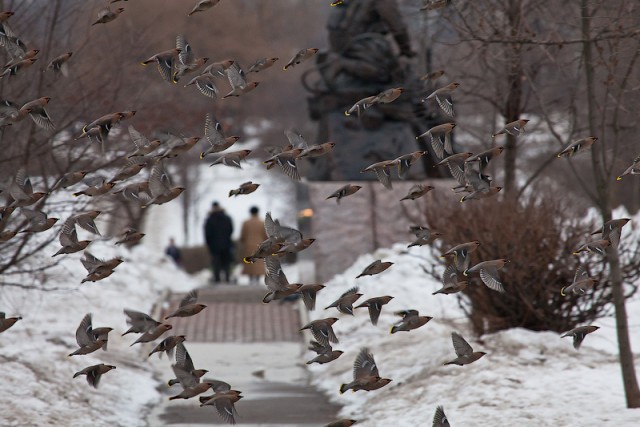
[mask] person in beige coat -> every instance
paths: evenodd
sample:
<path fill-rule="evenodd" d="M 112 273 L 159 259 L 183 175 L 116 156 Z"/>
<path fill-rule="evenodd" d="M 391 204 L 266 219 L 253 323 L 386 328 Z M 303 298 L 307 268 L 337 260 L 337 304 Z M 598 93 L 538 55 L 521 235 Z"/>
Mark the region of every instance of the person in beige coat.
<path fill-rule="evenodd" d="M 241 230 L 240 242 L 242 258 L 249 256 L 254 253 L 257 246 L 262 242 L 268 238 L 265 229 L 263 220 L 259 216 L 259 209 L 255 206 L 250 209 L 251 217 L 243 223 Z M 244 264 L 243 269 L 243 274 L 249 275 L 250 279 L 250 283 L 258 283 L 261 275 L 265 275 L 265 268 L 264 263 L 260 262 Z"/>

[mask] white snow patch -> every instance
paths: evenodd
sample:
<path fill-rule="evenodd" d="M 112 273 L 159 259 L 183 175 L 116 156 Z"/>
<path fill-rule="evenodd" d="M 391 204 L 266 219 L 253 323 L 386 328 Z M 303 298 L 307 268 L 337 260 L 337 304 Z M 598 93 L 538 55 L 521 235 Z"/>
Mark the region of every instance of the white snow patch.
<path fill-rule="evenodd" d="M 132 426 L 145 424 L 142 420 L 150 407 L 158 402 L 160 395 L 156 389 L 159 383 L 139 346 L 129 347 L 138 334 L 121 335 L 127 328 L 123 309 L 127 308 L 150 313 L 154 304 L 167 289 L 181 293 L 201 284 L 178 269 L 162 255 L 140 246 L 130 250 L 101 242 L 90 244 L 89 251 L 101 258 L 120 256 L 126 259 L 111 276 L 99 282 L 79 284 L 86 273 L 79 260 L 81 254 L 66 255 L 61 264 L 49 270 L 47 287 L 63 290 L 45 292 L 6 286 L 0 289 L 0 310 L 7 312 L 7 316 L 21 315 L 23 319 L 0 335 L 0 360 L 3 364 L 0 392 L 0 422 L 3 426 L 48 425 L 85 426 Z M 93 313 L 93 327 L 108 326 L 114 328 L 109 337 L 108 351 L 98 351 L 88 355 L 66 356 L 76 349 L 75 330 L 86 313 Z M 103 376 L 97 390 L 88 385 L 83 375 L 73 380 L 73 373 L 97 363 L 114 364 L 117 368 Z M 55 249 L 55 243 L 34 257 L 33 262 L 46 263 Z"/>
<path fill-rule="evenodd" d="M 573 350 L 571 338 L 560 339 L 557 333 L 514 329 L 484 336 L 479 340 L 475 337 L 454 295 L 430 295 L 442 285 L 424 272 L 421 268 L 439 264 L 425 248 L 406 248 L 406 244 L 398 244 L 360 257 L 351 267 L 328 282 L 317 298 L 317 309 L 309 314 L 311 318 L 339 317 L 333 328 L 341 342 L 333 347 L 346 352 L 338 360 L 325 365 L 309 365 L 314 385 L 325 391 L 331 400 L 344 405 L 341 416 L 358 419 L 370 426 L 388 426 L 430 425 L 436 406 L 443 405 L 452 425 L 479 426 L 490 424 L 516 426 L 567 426 L 638 425 L 640 410 L 626 409 L 618 359 L 614 317 L 609 317 L 593 322 L 602 328 L 586 338 L 580 351 Z M 389 385 L 377 391 L 339 394 L 340 384 L 351 381 L 353 362 L 360 348 L 367 346 L 373 352 L 381 377 L 394 379 Z M 357 309 L 353 317 L 337 313 L 336 309 L 322 310 L 348 289 L 357 285 L 364 295 L 356 304 L 374 296 L 391 295 L 395 298 L 384 307 L 377 326 L 371 326 L 366 309 Z M 442 364 L 455 357 L 451 341 L 451 331 L 460 332 L 477 351 L 486 351 L 488 355 L 473 364 L 462 367 Z M 412 308 L 435 318 L 426 325 L 410 332 L 389 333 L 390 328 L 398 319 L 392 312 Z M 637 353 L 640 348 L 640 296 L 627 301 L 632 345 Z M 395 262 L 392 267 L 379 275 L 354 279 L 374 259 Z M 626 226 L 623 233 L 632 239 L 640 238 L 639 228 Z M 614 217 L 626 217 L 626 212 L 616 211 Z M 634 218 L 633 223 L 640 224 L 640 215 Z M 640 358 L 636 357 L 636 365 L 640 367 Z"/>

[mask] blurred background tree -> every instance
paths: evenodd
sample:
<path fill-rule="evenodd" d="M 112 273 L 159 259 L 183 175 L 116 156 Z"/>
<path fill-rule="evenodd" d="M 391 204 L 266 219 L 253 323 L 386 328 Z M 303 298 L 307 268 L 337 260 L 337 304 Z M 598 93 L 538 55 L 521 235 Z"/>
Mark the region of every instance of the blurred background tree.
<path fill-rule="evenodd" d="M 639 98 L 634 94 L 640 86 L 640 72 L 637 61 L 640 51 L 640 3 L 627 0 L 610 1 L 584 0 L 577 2 L 512 0 L 488 0 L 480 2 L 451 2 L 450 6 L 434 13 L 439 15 L 434 33 L 434 57 L 440 60 L 451 77 L 462 82 L 462 102 L 458 104 L 458 142 L 466 152 L 496 144 L 489 136 L 495 128 L 519 118 L 531 119 L 526 129 L 534 135 L 506 138 L 503 175 L 498 174 L 498 180 L 504 182 L 505 198 L 519 198 L 522 203 L 512 206 L 496 205 L 515 213 L 522 210 L 525 222 L 518 221 L 519 215 L 507 220 L 503 211 L 493 212 L 504 221 L 498 229 L 490 227 L 492 204 L 484 201 L 484 210 L 475 212 L 482 220 L 473 230 L 492 229 L 492 241 L 499 229 L 524 227 L 533 234 L 523 235 L 512 259 L 530 260 L 533 248 L 543 243 L 538 238 L 530 239 L 545 218 L 550 221 L 543 228 L 549 230 L 559 218 L 580 217 L 586 207 L 597 207 L 602 223 L 612 219 L 612 209 L 622 203 L 633 212 L 638 210 L 638 179 L 618 186 L 615 179 L 632 161 L 638 148 L 635 138 L 639 130 L 637 114 Z M 640 390 L 636 379 L 624 301 L 637 274 L 625 274 L 638 257 L 624 257 L 624 263 L 617 248 L 610 248 L 602 268 L 608 285 L 602 301 L 612 301 L 615 311 L 622 373 L 628 407 L 640 407 Z M 600 138 L 589 153 L 568 161 L 556 159 L 556 154 L 571 142 L 589 136 Z M 537 207 L 536 200 L 551 194 L 561 194 L 572 204 L 562 204 L 562 212 L 557 212 L 553 220 L 545 215 L 545 203 L 554 203 L 552 199 Z M 477 219 L 468 208 L 455 222 L 458 227 Z M 522 264 L 511 269 L 520 272 L 536 265 L 553 271 L 553 265 L 540 261 L 528 267 Z M 472 308 L 481 311 L 488 308 L 470 294 Z M 504 252 L 492 251 L 487 257 L 492 259 L 508 256 Z M 535 288 L 544 294 L 546 288 L 553 280 Z M 572 239 L 565 225 L 562 230 L 564 239 Z M 571 310 L 562 310 L 567 316 L 580 306 L 571 305 Z M 483 330 L 488 326 L 477 324 L 476 329 Z M 438 218 L 431 215 L 432 223 L 438 223 Z M 530 295 L 520 300 L 525 305 Z M 593 312 L 592 320 L 602 314 Z M 638 254 L 636 245 L 631 254 Z"/>
<path fill-rule="evenodd" d="M 108 179 L 124 163 L 126 155 L 134 150 L 126 128 L 130 124 L 149 138 L 167 138 L 167 134 L 182 136 L 203 136 L 205 115 L 213 112 L 228 132 L 243 137 L 238 146 L 253 137 L 272 145 L 282 145 L 285 140 L 282 130 L 291 126 L 310 134 L 306 119 L 304 92 L 300 90 L 299 73 L 295 70 L 285 73 L 280 68 L 302 47 L 325 45 L 323 31 L 324 17 L 308 13 L 303 1 L 286 1 L 269 3 L 240 1 L 222 2 L 212 12 L 187 18 L 188 4 L 167 0 L 141 0 L 124 4 L 125 12 L 115 21 L 106 25 L 91 25 L 105 4 L 101 2 L 89 3 L 82 0 L 58 0 L 8 1 L 0 1 L 0 10 L 15 12 L 9 25 L 27 47 L 40 50 L 36 64 L 14 77 L 0 79 L 0 98 L 20 105 L 43 96 L 51 97 L 47 110 L 55 125 L 55 130 L 40 129 L 28 118 L 5 128 L 0 138 L 0 182 L 7 183 L 21 167 L 25 167 L 37 190 L 48 191 L 69 171 L 88 171 L 87 177 L 103 176 Z M 278 56 L 280 65 L 251 77 L 268 80 L 269 90 L 255 90 L 250 100 L 233 98 L 222 101 L 206 98 L 193 87 L 183 88 L 188 79 L 173 85 L 161 79 L 154 66 L 142 67 L 139 63 L 157 52 L 174 48 L 177 34 L 183 34 L 197 55 L 210 57 L 209 63 L 232 58 L 246 68 L 258 58 Z M 105 234 L 113 235 L 126 227 L 141 228 L 146 211 L 137 204 L 119 197 L 109 197 L 82 203 L 71 199 L 45 197 L 33 207 L 64 219 L 75 212 L 92 207 L 108 212 L 108 229 Z M 55 232 L 45 236 L 22 233 L 3 245 L 0 257 L 0 274 L 34 272 L 23 267 L 28 257 L 58 237 Z M 75 140 L 84 125 L 105 114 L 125 110 L 137 110 L 137 116 L 112 130 L 104 152 L 86 138 Z M 191 166 L 202 162 L 196 156 L 176 158 L 171 165 L 172 178 L 187 188 L 182 198 L 185 233 L 190 225 L 187 219 L 196 194 L 191 194 L 199 178 L 198 169 Z M 66 52 L 74 52 L 69 62 L 69 78 L 44 70 L 49 60 Z M 10 221 L 0 221 L 0 231 L 23 228 L 26 222 L 17 212 Z M 223 76 L 219 84 L 221 91 L 227 91 L 228 83 Z M 11 58 L 3 48 L 0 56 L 7 64 Z M 245 130 L 250 128 L 258 130 L 249 136 Z"/>

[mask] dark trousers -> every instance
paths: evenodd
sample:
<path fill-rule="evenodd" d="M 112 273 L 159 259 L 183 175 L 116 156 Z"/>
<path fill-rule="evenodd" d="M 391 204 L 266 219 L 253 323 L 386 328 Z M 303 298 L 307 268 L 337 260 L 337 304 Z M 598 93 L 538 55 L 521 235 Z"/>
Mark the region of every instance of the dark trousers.
<path fill-rule="evenodd" d="M 214 276 L 214 281 L 217 283 L 221 281 L 221 272 L 224 273 L 225 282 L 229 282 L 230 278 L 230 274 L 231 256 L 230 252 L 223 252 L 219 253 L 211 253 L 212 260 L 212 264 Z"/>

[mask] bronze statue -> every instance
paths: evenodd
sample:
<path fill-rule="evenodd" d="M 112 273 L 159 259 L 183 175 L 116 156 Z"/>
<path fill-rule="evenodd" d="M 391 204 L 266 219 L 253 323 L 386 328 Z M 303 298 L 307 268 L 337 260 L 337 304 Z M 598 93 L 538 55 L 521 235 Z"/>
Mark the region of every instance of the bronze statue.
<path fill-rule="evenodd" d="M 333 155 L 318 159 L 309 178 L 313 180 L 360 180 L 373 178 L 359 173 L 362 169 L 372 163 L 422 149 L 429 149 L 414 138 L 433 125 L 433 121 L 425 118 L 425 105 L 420 102 L 421 85 L 411 68 L 409 58 L 415 57 L 406 28 L 395 0 L 349 0 L 333 8 L 328 24 L 329 42 L 329 51 L 318 54 L 316 71 L 320 77 L 314 85 L 307 83 L 307 73 L 303 80 L 307 88 L 313 95 L 309 100 L 310 117 L 319 121 L 318 140 L 324 142 L 330 140 L 337 143 Z M 378 104 L 367 109 L 362 114 L 345 117 L 345 111 L 358 101 L 394 87 L 402 87 L 406 90 L 398 99 L 388 104 Z M 437 170 L 416 165 L 409 179 L 420 179 L 426 177 L 426 171 L 437 176 Z"/>

